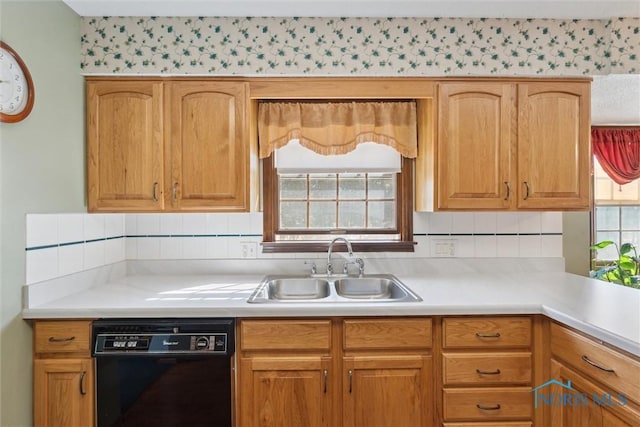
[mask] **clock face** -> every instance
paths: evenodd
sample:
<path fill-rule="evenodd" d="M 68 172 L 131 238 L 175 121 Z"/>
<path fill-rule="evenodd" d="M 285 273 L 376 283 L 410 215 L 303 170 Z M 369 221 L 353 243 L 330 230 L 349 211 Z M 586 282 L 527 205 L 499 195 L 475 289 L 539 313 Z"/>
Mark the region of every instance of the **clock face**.
<path fill-rule="evenodd" d="M 20 65 L 14 56 L 4 49 L 0 49 L 0 113 L 9 114 L 16 114 L 22 111 L 26 107 L 29 94 L 29 90 L 26 77 Z"/>

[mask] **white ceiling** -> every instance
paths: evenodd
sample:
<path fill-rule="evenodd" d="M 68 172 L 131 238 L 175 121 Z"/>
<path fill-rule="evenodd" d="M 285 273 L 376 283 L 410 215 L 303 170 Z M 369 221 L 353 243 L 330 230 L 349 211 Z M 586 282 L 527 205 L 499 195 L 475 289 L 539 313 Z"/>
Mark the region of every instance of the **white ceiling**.
<path fill-rule="evenodd" d="M 474 17 L 497 18 L 552 18 L 603 19 L 613 17 L 640 17 L 640 0 L 461 0 L 267 0 L 62 0 L 81 16 L 231 16 L 278 17 L 282 16 L 311 17 L 453 17 L 470 18 Z"/>

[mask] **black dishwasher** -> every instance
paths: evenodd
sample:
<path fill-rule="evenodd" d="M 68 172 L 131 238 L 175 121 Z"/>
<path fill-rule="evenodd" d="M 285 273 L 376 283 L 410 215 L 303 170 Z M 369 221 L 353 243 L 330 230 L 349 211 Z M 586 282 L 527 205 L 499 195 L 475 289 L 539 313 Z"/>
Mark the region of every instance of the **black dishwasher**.
<path fill-rule="evenodd" d="M 203 426 L 232 427 L 232 360 L 235 346 L 233 318 L 197 319 L 106 319 L 94 321 L 92 331 L 92 353 L 96 362 L 96 415 L 97 427 L 146 427 Z"/>

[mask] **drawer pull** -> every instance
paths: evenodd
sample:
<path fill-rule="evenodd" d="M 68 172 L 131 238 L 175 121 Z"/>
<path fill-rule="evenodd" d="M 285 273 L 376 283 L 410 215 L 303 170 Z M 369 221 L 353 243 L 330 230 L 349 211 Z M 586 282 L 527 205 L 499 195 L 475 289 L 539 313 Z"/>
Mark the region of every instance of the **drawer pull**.
<path fill-rule="evenodd" d="M 349 370 L 348 372 L 349 388 L 349 392 L 351 395 L 352 391 L 352 388 L 353 374 L 352 370 Z"/>
<path fill-rule="evenodd" d="M 71 337 L 58 338 L 54 337 L 50 337 L 49 336 L 48 341 L 53 343 L 56 342 L 60 343 L 61 342 L 69 342 L 75 340 L 75 336 L 71 336 Z"/>
<path fill-rule="evenodd" d="M 481 410 L 492 411 L 501 409 L 501 405 L 500 404 L 496 404 L 492 406 L 488 406 L 479 404 L 477 404 L 476 407 Z"/>
<path fill-rule="evenodd" d="M 582 360 L 591 365 L 603 371 L 610 373 L 615 373 L 614 369 L 604 367 L 595 362 L 594 362 L 587 357 L 587 355 L 582 355 Z"/>
<path fill-rule="evenodd" d="M 481 338 L 500 338 L 500 333 L 494 333 L 490 334 L 484 333 L 476 333 L 476 337 Z"/>
<path fill-rule="evenodd" d="M 323 377 L 324 387 L 324 391 L 323 389 L 324 394 L 326 394 L 328 390 L 327 391 L 328 385 L 327 386 L 328 380 L 328 371 L 325 369 L 323 372 Z"/>
<path fill-rule="evenodd" d="M 81 395 L 86 395 L 86 391 L 84 387 L 84 380 L 86 373 L 87 372 L 83 371 L 80 376 L 79 381 L 79 390 Z"/>
<path fill-rule="evenodd" d="M 482 375 L 499 375 L 501 372 L 500 368 L 493 371 L 485 371 L 477 369 L 476 370 L 477 374 Z"/>

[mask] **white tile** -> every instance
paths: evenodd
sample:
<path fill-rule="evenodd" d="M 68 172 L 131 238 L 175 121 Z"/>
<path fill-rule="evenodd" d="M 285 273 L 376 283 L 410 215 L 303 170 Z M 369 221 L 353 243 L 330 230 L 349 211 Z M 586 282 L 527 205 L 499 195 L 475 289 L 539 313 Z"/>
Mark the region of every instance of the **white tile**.
<path fill-rule="evenodd" d="M 489 236 L 474 236 L 475 248 L 475 257 L 480 258 L 492 258 L 497 257 L 497 236 L 493 235 Z"/>
<path fill-rule="evenodd" d="M 228 258 L 237 259 L 241 259 L 242 257 L 241 243 L 248 240 L 246 237 L 228 237 Z"/>
<path fill-rule="evenodd" d="M 207 214 L 201 213 L 189 213 L 183 215 L 183 234 L 188 235 L 201 235 L 206 234 L 207 226 Z"/>
<path fill-rule="evenodd" d="M 99 267 L 105 265 L 105 241 L 97 241 L 95 242 L 90 242 L 83 245 L 84 251 L 84 270 Z"/>
<path fill-rule="evenodd" d="M 413 212 L 413 229 L 415 234 L 425 234 L 429 233 L 429 214 L 422 212 Z"/>
<path fill-rule="evenodd" d="M 54 278 L 58 276 L 58 247 L 43 249 L 26 251 L 26 283 L 29 284 L 38 282 Z"/>
<path fill-rule="evenodd" d="M 161 214 L 137 214 L 137 235 L 156 235 L 160 234 L 160 218 Z"/>
<path fill-rule="evenodd" d="M 563 257 L 563 236 L 559 235 L 542 235 L 541 238 L 541 257 Z"/>
<path fill-rule="evenodd" d="M 497 257 L 519 257 L 519 236 L 507 236 L 497 235 Z"/>
<path fill-rule="evenodd" d="M 106 214 L 85 214 L 84 217 L 84 239 L 88 241 L 88 240 L 101 239 L 105 237 L 105 220 Z"/>
<path fill-rule="evenodd" d="M 228 215 L 228 234 L 251 234 L 251 218 L 249 214 L 243 213 L 234 213 Z"/>
<path fill-rule="evenodd" d="M 479 212 L 474 214 L 474 233 L 491 234 L 495 234 L 497 230 L 497 214 L 492 212 Z"/>
<path fill-rule="evenodd" d="M 183 259 L 183 238 L 177 237 L 163 237 L 159 239 L 160 241 L 160 259 Z"/>
<path fill-rule="evenodd" d="M 455 212 L 450 214 L 452 219 L 451 232 L 453 234 L 472 234 L 474 231 L 474 213 L 470 212 Z"/>
<path fill-rule="evenodd" d="M 414 246 L 414 257 L 430 257 L 430 249 L 429 240 L 428 236 L 415 236 L 413 240 L 417 243 Z"/>
<path fill-rule="evenodd" d="M 455 257 L 464 258 L 473 258 L 475 255 L 475 241 L 474 236 L 457 236 L 455 244 Z"/>
<path fill-rule="evenodd" d="M 84 244 L 77 244 L 73 245 L 69 245 L 58 247 L 58 265 L 59 275 L 62 276 L 83 271 L 84 267 Z"/>
<path fill-rule="evenodd" d="M 263 235 L 263 216 L 262 212 L 253 212 L 249 214 L 250 218 L 250 234 L 257 235 Z"/>
<path fill-rule="evenodd" d="M 123 236 L 125 233 L 125 218 L 124 214 L 109 214 L 105 216 L 105 237 L 112 237 Z"/>
<path fill-rule="evenodd" d="M 137 253 L 138 259 L 151 260 L 160 259 L 160 238 L 156 237 L 148 237 L 144 238 L 137 238 Z"/>
<path fill-rule="evenodd" d="M 182 235 L 184 230 L 183 223 L 183 214 L 166 213 L 160 215 L 160 235 Z"/>
<path fill-rule="evenodd" d="M 138 247 L 138 238 L 129 237 L 125 239 L 125 253 L 126 259 L 130 259 L 133 260 L 138 259 L 137 249 Z"/>
<path fill-rule="evenodd" d="M 206 238 L 200 237 L 192 237 L 184 239 L 183 248 L 183 257 L 186 259 L 205 259 L 207 254 Z"/>
<path fill-rule="evenodd" d="M 541 235 L 529 235 L 527 236 L 519 236 L 519 257 L 525 258 L 528 257 L 541 257 Z"/>
<path fill-rule="evenodd" d="M 524 212 L 519 214 L 519 218 L 518 227 L 519 233 L 541 233 L 541 220 L 539 212 Z"/>
<path fill-rule="evenodd" d="M 84 241 L 84 214 L 78 213 L 74 214 L 58 214 L 58 239 L 59 243 L 81 242 Z"/>
<path fill-rule="evenodd" d="M 126 235 L 132 236 L 133 235 L 137 235 L 137 228 L 138 214 L 125 214 L 125 231 Z"/>
<path fill-rule="evenodd" d="M 520 219 L 518 213 L 505 213 L 501 212 L 496 214 L 497 224 L 497 234 L 517 234 L 519 231 L 519 221 Z"/>
<path fill-rule="evenodd" d="M 212 213 L 207 215 L 207 234 L 228 234 L 228 216 L 231 214 L 219 213 Z"/>
<path fill-rule="evenodd" d="M 125 259 L 125 242 L 123 238 L 119 238 L 117 239 L 112 239 L 105 241 L 105 264 L 110 264 L 122 261 Z"/>
<path fill-rule="evenodd" d="M 26 247 L 29 248 L 55 244 L 59 243 L 58 238 L 58 216 L 55 214 L 26 214 Z"/>
<path fill-rule="evenodd" d="M 430 234 L 450 234 L 452 226 L 452 217 L 450 213 L 442 212 L 435 213 L 430 213 L 428 219 L 428 226 Z"/>
<path fill-rule="evenodd" d="M 228 237 L 208 237 L 210 238 L 205 238 L 206 242 L 206 257 L 209 259 L 224 259 L 229 258 L 228 253 Z"/>
<path fill-rule="evenodd" d="M 541 233 L 563 233 L 563 216 L 562 212 L 540 212 L 541 220 Z"/>

